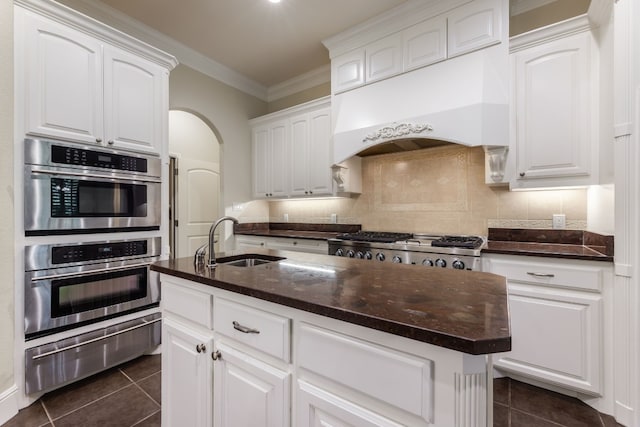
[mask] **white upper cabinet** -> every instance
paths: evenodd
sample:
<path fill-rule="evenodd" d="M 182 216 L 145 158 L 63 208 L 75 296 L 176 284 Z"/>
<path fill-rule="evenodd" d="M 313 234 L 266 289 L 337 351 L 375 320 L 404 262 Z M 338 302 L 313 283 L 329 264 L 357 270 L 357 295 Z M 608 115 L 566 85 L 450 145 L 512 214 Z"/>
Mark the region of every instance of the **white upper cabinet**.
<path fill-rule="evenodd" d="M 286 166 L 286 162 L 288 138 L 288 122 L 285 120 L 277 120 L 277 121 L 263 125 L 254 128 L 252 134 L 253 187 L 253 194 L 254 198 L 259 198 L 284 197 L 287 195 L 288 183 Z"/>
<path fill-rule="evenodd" d="M 117 147 L 135 150 L 143 150 L 156 151 L 158 142 L 161 138 L 163 111 L 163 102 L 162 98 L 164 83 L 163 69 L 159 66 L 136 56 L 115 48 L 106 47 L 104 54 L 105 69 L 104 73 L 105 123 L 105 138 L 108 144 Z"/>
<path fill-rule="evenodd" d="M 41 15 L 15 6 L 16 48 L 16 96 L 19 100 L 19 130 L 27 135 L 109 146 L 136 151 L 160 153 L 166 134 L 168 103 L 168 70 L 175 66 L 174 58 L 118 33 L 118 45 L 131 43 L 131 49 L 125 49 L 109 43 L 108 35 L 112 30 L 73 12 L 63 11 L 63 17 L 49 18 L 52 13 L 49 9 Z"/>
<path fill-rule="evenodd" d="M 596 55 L 590 31 L 583 31 L 576 34 L 557 38 L 516 51 L 511 56 L 513 75 L 512 124 L 511 134 L 516 143 L 516 173 L 512 188 L 530 188 L 598 184 L 598 140 L 593 136 L 598 134 L 597 67 L 593 62 Z"/>
<path fill-rule="evenodd" d="M 103 99 L 102 84 L 103 78 L 102 55 L 102 47 L 100 42 L 78 31 L 36 15 L 29 14 L 25 18 L 24 39 L 25 43 L 24 50 L 16 52 L 17 57 L 23 53 L 26 70 L 24 77 L 27 108 L 25 117 L 26 133 L 41 136 L 49 136 L 81 142 L 95 143 L 101 139 L 103 134 Z"/>
<path fill-rule="evenodd" d="M 331 65 L 332 73 L 331 71 L 332 93 L 338 93 L 361 86 L 365 83 L 364 69 L 365 59 L 365 54 L 364 50 L 359 49 L 352 52 L 349 52 L 333 59 Z"/>
<path fill-rule="evenodd" d="M 367 82 L 372 82 L 393 76 L 402 72 L 403 68 L 403 58 L 402 33 L 396 33 L 375 42 L 367 46 L 365 51 L 366 57 L 365 69 Z"/>
<path fill-rule="evenodd" d="M 447 19 L 443 16 L 431 19 L 415 25 L 407 29 L 403 32 L 403 37 L 404 41 L 403 46 L 404 51 L 403 56 L 404 59 L 403 70 L 408 71 L 428 65 L 446 59 L 447 53 Z"/>
<path fill-rule="evenodd" d="M 500 43 L 507 38 L 503 23 L 505 2 L 501 0 L 475 0 L 452 8 L 443 2 L 424 2 L 424 6 L 410 8 L 406 11 L 390 14 L 388 18 L 378 18 L 375 24 L 363 25 L 361 29 L 353 29 L 323 41 L 330 51 L 332 71 L 332 93 L 336 94 L 420 68 L 434 63 Z"/>
<path fill-rule="evenodd" d="M 501 12 L 494 0 L 481 0 L 475 1 L 466 6 L 454 10 L 448 16 L 448 57 L 453 57 L 501 42 L 502 37 Z"/>
<path fill-rule="evenodd" d="M 331 111 L 328 98 L 318 100 L 252 120 L 253 198 L 264 198 L 303 197 L 327 195 L 332 193 L 331 160 Z"/>

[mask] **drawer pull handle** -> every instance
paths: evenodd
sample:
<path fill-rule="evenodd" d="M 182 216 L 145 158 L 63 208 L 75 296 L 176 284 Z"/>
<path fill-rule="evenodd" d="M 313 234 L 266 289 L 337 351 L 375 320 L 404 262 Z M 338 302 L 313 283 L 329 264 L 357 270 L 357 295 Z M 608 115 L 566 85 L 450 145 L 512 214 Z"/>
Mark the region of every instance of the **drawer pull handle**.
<path fill-rule="evenodd" d="M 250 334 L 252 333 L 259 334 L 260 332 L 259 330 L 247 327 L 240 324 L 236 321 L 233 321 L 233 328 L 237 330 L 244 333 Z"/>
<path fill-rule="evenodd" d="M 196 345 L 196 351 L 199 353 L 206 352 L 206 347 L 204 343 L 203 343 Z"/>
<path fill-rule="evenodd" d="M 217 350 L 213 352 L 212 351 L 211 356 L 214 361 L 218 360 L 222 358 L 221 353 L 219 350 Z"/>
<path fill-rule="evenodd" d="M 551 278 L 555 277 L 555 275 L 550 273 L 543 273 L 531 272 L 527 272 L 527 274 L 535 277 L 546 278 Z"/>

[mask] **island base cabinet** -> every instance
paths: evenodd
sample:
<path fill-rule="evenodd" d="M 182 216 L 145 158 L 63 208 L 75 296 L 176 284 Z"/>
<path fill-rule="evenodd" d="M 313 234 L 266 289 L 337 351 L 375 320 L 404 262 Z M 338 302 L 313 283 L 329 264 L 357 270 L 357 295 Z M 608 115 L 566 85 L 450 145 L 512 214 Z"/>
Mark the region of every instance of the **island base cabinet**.
<path fill-rule="evenodd" d="M 214 427 L 290 427 L 290 374 L 225 345 L 218 345 L 214 365 Z"/>
<path fill-rule="evenodd" d="M 370 411 L 336 395 L 328 392 L 301 380 L 297 390 L 297 427 L 399 427 L 403 425 Z"/>
<path fill-rule="evenodd" d="M 208 427 L 212 425 L 212 418 L 211 391 L 213 387 L 213 370 L 212 361 L 209 355 L 213 346 L 213 340 L 211 335 L 199 332 L 193 328 L 165 317 L 163 321 L 162 341 L 163 345 L 162 360 L 162 426 L 173 426 Z"/>

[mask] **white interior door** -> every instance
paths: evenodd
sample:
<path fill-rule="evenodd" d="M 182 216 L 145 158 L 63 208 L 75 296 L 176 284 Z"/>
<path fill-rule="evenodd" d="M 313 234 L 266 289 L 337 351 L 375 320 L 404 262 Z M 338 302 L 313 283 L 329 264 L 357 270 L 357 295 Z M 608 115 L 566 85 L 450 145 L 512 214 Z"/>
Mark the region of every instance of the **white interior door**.
<path fill-rule="evenodd" d="M 178 162 L 177 207 L 175 217 L 178 221 L 176 237 L 177 242 L 176 257 L 184 257 L 193 256 L 197 248 L 208 241 L 209 228 L 219 215 L 220 191 L 220 168 L 219 163 L 209 162 L 185 158 L 181 158 Z M 215 233 L 219 234 L 220 227 Z M 219 251 L 217 243 L 215 249 Z"/>

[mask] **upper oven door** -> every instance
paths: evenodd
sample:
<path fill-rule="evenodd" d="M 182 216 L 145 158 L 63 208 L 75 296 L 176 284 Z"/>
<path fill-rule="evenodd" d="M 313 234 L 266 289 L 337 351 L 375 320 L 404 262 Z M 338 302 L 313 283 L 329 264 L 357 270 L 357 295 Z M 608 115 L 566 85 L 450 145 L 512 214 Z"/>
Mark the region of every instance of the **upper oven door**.
<path fill-rule="evenodd" d="M 146 230 L 156 230 L 160 228 L 161 204 L 161 185 L 158 178 L 146 178 L 123 175 L 49 166 L 25 165 L 24 175 L 25 189 L 24 220 L 25 234 L 30 235 L 62 234 Z"/>

